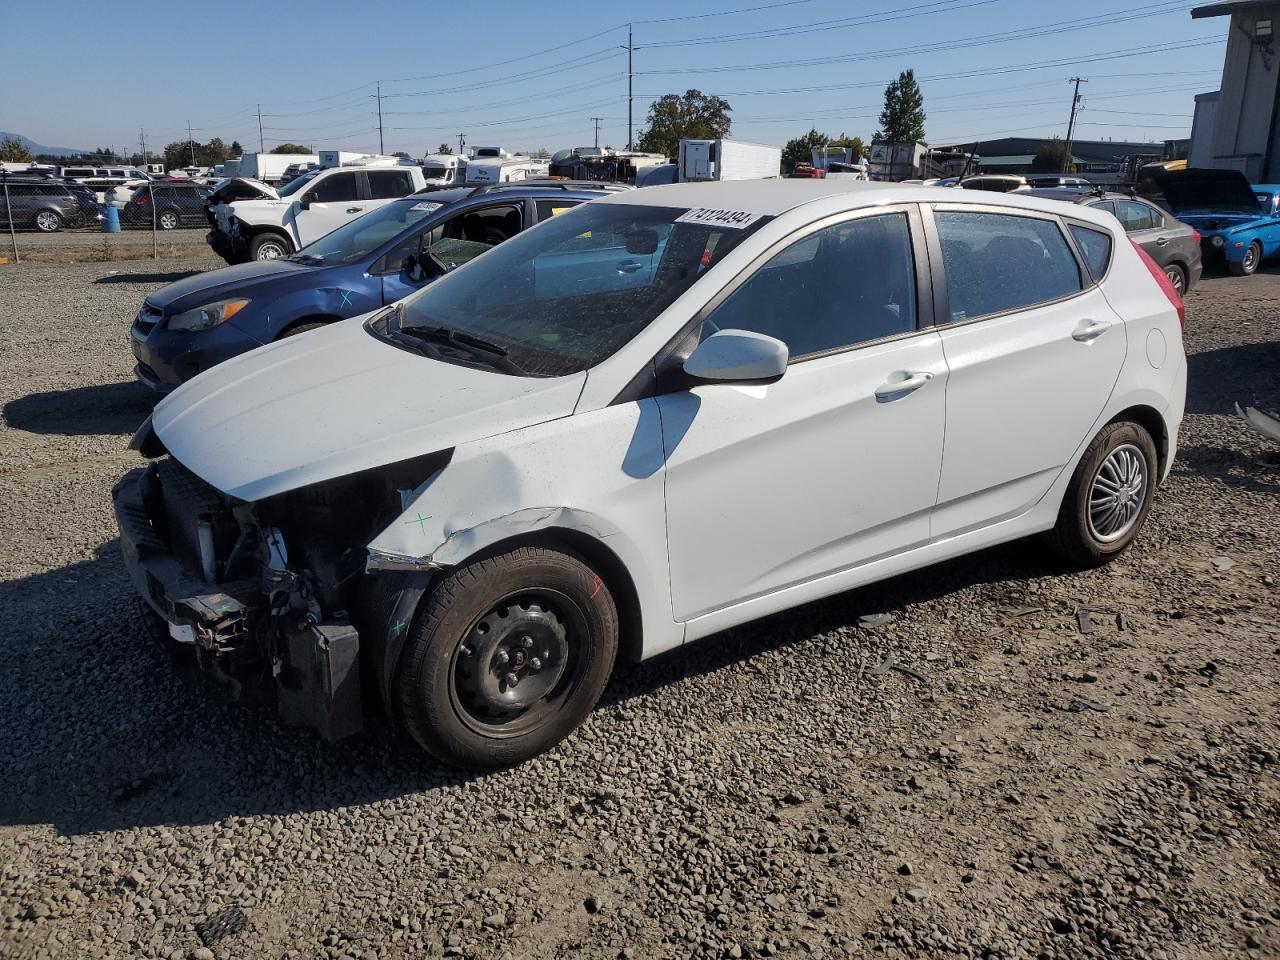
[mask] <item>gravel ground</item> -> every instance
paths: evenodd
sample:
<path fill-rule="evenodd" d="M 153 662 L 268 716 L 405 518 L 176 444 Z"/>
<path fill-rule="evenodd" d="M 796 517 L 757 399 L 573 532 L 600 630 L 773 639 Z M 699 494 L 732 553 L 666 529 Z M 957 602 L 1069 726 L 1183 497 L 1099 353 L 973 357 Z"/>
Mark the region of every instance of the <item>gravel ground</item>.
<path fill-rule="evenodd" d="M 1280 957 L 1280 621 L 1275 579 L 1280 552 L 1280 459 L 1230 414 L 1234 399 L 1280 409 L 1280 275 L 1208 279 L 1189 301 L 1190 393 L 1180 459 L 1135 550 L 1103 571 L 1064 573 L 1031 545 L 1014 544 L 814 604 L 620 671 L 591 720 L 562 747 L 515 770 L 471 778 L 437 767 L 380 729 L 334 747 L 275 724 L 268 707 L 230 704 L 201 684 L 184 685 L 143 637 L 114 536 L 108 488 L 135 461 L 124 445 L 150 400 L 131 380 L 126 326 L 145 292 L 215 261 L 2 267 L 0 487 L 0 656 L 0 955 L 7 957 L 759 957 L 1221 958 Z M 888 654 L 920 675 L 878 669 Z M 877 627 L 859 617 L 892 614 Z"/>
<path fill-rule="evenodd" d="M 144 259 L 152 256 L 152 233 L 150 229 L 127 228 L 116 234 L 107 234 L 92 228 L 84 228 L 53 233 L 19 232 L 15 235 L 20 260 L 61 263 Z M 159 254 L 162 259 L 214 256 L 204 240 L 209 228 L 184 228 L 159 232 L 157 244 Z M 5 229 L 0 234 L 0 256 L 13 259 L 13 240 Z"/>

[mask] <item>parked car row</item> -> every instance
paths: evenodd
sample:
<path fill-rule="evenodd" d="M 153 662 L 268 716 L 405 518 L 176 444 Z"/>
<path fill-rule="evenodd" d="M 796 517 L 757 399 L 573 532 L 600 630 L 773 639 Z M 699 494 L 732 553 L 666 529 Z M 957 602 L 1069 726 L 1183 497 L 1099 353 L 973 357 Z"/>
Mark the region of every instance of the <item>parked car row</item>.
<path fill-rule="evenodd" d="M 1104 207 L 1023 193 L 999 194 L 807 179 L 740 181 L 603 191 L 598 184 L 520 184 L 393 197 L 285 256 L 190 277 L 149 296 L 130 331 L 141 380 L 160 390 L 174 385 L 133 441 L 151 464 L 126 475 L 113 491 L 122 557 L 159 630 L 210 673 L 273 687 L 281 718 L 335 739 L 358 731 L 371 713 L 385 714 L 412 741 L 449 763 L 483 768 L 520 762 L 557 744 L 589 715 L 620 655 L 643 658 L 780 610 L 997 543 L 1039 533 L 1069 562 L 1094 567 L 1122 554 L 1138 534 L 1175 456 L 1186 382 L 1181 299 L 1168 278 Z M 355 200 L 368 199 L 366 173 L 341 169 Z M 294 198 L 331 178 L 316 174 Z"/>
<path fill-rule="evenodd" d="M 0 225 L 17 229 L 32 229 L 42 232 L 55 232 L 66 226 L 82 226 L 101 218 L 101 206 L 92 190 L 76 182 L 41 176 L 0 174 L 0 181 L 3 185 L 3 197 L 0 203 Z"/>

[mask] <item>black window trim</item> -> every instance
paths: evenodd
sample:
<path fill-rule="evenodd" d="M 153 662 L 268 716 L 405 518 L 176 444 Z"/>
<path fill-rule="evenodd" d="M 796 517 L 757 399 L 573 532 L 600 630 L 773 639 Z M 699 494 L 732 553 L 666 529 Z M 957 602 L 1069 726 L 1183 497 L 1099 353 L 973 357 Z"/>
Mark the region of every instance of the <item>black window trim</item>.
<path fill-rule="evenodd" d="M 1075 226 L 1101 233 L 1105 233 L 1111 240 L 1110 249 L 1106 265 L 1101 277 L 1093 280 L 1092 285 L 1099 286 L 1107 279 L 1115 259 L 1116 247 L 1116 236 L 1104 226 L 1089 222 L 1075 217 L 1065 216 L 1062 220 L 1067 227 Z M 1078 259 L 1082 263 L 1086 275 L 1092 277 L 1092 272 L 1071 230 L 1067 228 L 1066 233 Z M 1123 239 L 1128 239 L 1127 234 L 1122 234 Z"/>
<path fill-rule="evenodd" d="M 994 205 L 945 202 L 933 202 L 921 205 L 925 231 L 928 238 L 932 261 L 937 268 L 932 277 L 937 326 L 940 331 L 962 327 L 1066 302 L 1086 294 L 1098 285 L 1065 226 L 1062 215 L 1035 210 Z M 1068 295 L 957 321 L 950 320 L 949 291 L 946 278 L 940 238 L 934 216 L 935 212 L 981 213 L 1043 220 L 1055 224 L 1075 260 L 1082 288 Z"/>

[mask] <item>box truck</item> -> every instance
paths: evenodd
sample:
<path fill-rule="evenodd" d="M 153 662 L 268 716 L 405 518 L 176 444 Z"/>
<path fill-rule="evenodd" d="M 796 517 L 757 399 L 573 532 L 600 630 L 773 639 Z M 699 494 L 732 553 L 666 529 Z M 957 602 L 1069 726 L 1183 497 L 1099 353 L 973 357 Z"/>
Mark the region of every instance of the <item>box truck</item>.
<path fill-rule="evenodd" d="M 276 154 L 257 152 L 245 152 L 241 158 L 239 171 L 236 175 L 270 184 L 275 184 L 281 181 L 287 168 L 292 164 L 309 162 L 318 163 L 320 158 L 314 154 L 305 155 L 293 154 Z"/>
<path fill-rule="evenodd" d="M 722 180 L 743 180 L 779 177 L 781 169 L 781 148 L 722 138 L 718 139 L 684 139 L 680 141 L 677 161 L 679 182 L 687 182 Z"/>

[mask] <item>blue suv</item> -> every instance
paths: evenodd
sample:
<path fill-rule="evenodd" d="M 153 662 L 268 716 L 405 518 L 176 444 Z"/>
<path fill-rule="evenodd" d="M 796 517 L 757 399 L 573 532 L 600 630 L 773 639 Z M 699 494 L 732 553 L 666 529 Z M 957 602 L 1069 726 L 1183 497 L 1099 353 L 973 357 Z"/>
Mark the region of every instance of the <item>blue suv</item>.
<path fill-rule="evenodd" d="M 389 305 L 523 230 L 568 209 L 619 188 L 611 185 L 557 181 L 521 183 L 423 192 L 392 202 L 344 225 L 287 258 L 246 263 L 191 276 L 164 287 L 147 297 L 131 328 L 131 345 L 136 359 L 135 374 L 144 385 L 165 393 L 214 365 L 265 344 Z"/>

